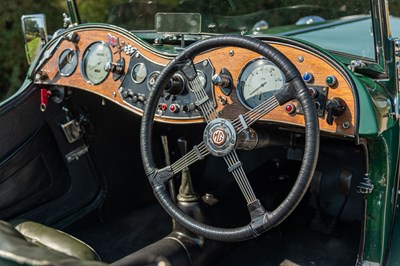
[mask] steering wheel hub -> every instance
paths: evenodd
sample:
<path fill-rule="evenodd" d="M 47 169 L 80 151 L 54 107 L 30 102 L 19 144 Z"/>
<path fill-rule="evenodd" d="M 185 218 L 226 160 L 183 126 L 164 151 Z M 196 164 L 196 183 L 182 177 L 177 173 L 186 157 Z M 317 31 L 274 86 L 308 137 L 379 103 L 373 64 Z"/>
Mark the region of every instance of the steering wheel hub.
<path fill-rule="evenodd" d="M 226 119 L 218 118 L 211 121 L 207 126 L 204 131 L 203 138 L 205 145 L 207 149 L 212 155 L 220 157 L 224 156 L 230 153 L 234 148 L 236 144 L 237 136 L 234 128 L 231 122 Z"/>

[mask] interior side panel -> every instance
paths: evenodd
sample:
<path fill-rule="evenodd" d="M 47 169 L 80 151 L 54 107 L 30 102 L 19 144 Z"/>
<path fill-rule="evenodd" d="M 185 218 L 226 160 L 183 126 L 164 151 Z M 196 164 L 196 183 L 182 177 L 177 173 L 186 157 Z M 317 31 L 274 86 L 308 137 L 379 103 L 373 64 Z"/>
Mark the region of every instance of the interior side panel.
<path fill-rule="evenodd" d="M 9 219 L 14 216 L 58 197 L 65 193 L 70 185 L 70 179 L 57 147 L 56 143 L 48 127 L 44 126 L 30 138 L 16 151 L 10 156 L 0 163 L 0 193 L 1 197 L 0 206 L 0 216 L 5 219 Z"/>
<path fill-rule="evenodd" d="M 46 112 L 41 112 L 39 107 L 40 101 L 40 87 L 30 87 L 20 99 L 10 103 L 0 109 L 0 124 L 14 126 L 1 128 L 0 134 L 0 219 L 9 220 L 21 217 L 50 225 L 61 227 L 99 206 L 105 188 L 98 176 L 90 155 L 91 151 L 85 153 L 70 162 L 66 156 L 76 149 L 87 145 L 84 136 L 73 143 L 68 142 L 61 128 L 61 124 L 68 120 L 62 105 L 50 101 Z"/>

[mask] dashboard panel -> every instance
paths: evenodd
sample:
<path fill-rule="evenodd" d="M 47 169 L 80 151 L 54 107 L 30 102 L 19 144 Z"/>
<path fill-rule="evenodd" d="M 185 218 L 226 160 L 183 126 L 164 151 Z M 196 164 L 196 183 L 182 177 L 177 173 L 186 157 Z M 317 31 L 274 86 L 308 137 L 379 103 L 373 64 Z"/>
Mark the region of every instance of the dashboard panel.
<path fill-rule="evenodd" d="M 104 27 L 83 27 L 74 30 L 80 40 L 76 42 L 65 40 L 60 42 L 54 54 L 42 66 L 37 73 L 42 73 L 34 82 L 50 89 L 55 85 L 89 91 L 108 99 L 141 116 L 148 96 L 163 68 L 174 58 L 172 54 L 163 53 L 139 39 L 131 33 Z M 246 112 L 265 98 L 284 83 L 276 67 L 256 53 L 241 48 L 231 47 L 224 47 L 208 51 L 195 57 L 194 62 L 201 83 L 220 116 L 231 119 Z M 343 70 L 327 57 L 303 45 L 278 39 L 272 39 L 267 42 L 276 48 L 292 61 L 303 76 L 316 103 L 321 130 L 341 136 L 354 136 L 356 120 L 356 97 L 351 82 Z M 176 73 L 160 99 L 156 116 L 156 120 L 167 123 L 200 123 L 204 121 L 196 106 L 194 97 L 189 91 L 183 75 Z M 284 126 L 304 126 L 304 119 L 301 106 L 294 100 L 274 109 L 259 120 L 275 123 Z M 228 72 L 231 79 L 231 90 L 215 85 L 212 81 L 214 74 Z M 328 116 L 328 104 L 339 103 L 343 109 L 329 121 Z M 271 78 L 264 80 L 262 73 L 271 73 Z M 267 82 L 275 84 L 273 89 L 265 87 Z M 260 86 L 252 89 L 252 83 Z M 250 94 L 258 95 L 250 100 Z"/>

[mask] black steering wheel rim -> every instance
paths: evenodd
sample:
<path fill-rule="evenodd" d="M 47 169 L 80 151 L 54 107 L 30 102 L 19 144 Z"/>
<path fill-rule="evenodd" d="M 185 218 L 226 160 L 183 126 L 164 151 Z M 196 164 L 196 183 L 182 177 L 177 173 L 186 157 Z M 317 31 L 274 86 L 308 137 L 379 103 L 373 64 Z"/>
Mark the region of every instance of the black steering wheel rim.
<path fill-rule="evenodd" d="M 170 216 L 185 227 L 194 233 L 204 237 L 220 241 L 239 241 L 249 239 L 257 236 L 282 222 L 296 207 L 304 195 L 311 181 L 317 161 L 319 148 L 319 127 L 314 102 L 299 72 L 292 62 L 275 48 L 257 39 L 239 35 L 224 35 L 201 40 L 191 45 L 167 65 L 158 77 L 155 87 L 150 93 L 143 114 L 140 133 L 140 143 L 143 165 L 157 199 Z M 288 195 L 276 209 L 271 212 L 267 212 L 257 217 L 252 217 L 252 221 L 247 225 L 235 228 L 220 228 L 201 223 L 183 212 L 171 199 L 165 184 L 161 181 L 164 169 L 158 169 L 155 163 L 152 148 L 153 120 L 161 93 L 174 73 L 192 61 L 195 56 L 211 49 L 225 46 L 244 48 L 257 53 L 274 63 L 284 74 L 287 82 L 291 84 L 290 88 L 275 95 L 281 105 L 293 98 L 297 99 L 303 107 L 305 122 L 305 150 L 302 164 L 296 181 Z"/>

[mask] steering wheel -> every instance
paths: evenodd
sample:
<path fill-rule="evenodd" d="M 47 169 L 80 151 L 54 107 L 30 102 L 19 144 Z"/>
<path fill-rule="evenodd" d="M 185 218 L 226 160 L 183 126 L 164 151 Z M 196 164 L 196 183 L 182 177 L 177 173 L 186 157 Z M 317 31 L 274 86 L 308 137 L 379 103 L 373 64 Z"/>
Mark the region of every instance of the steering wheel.
<path fill-rule="evenodd" d="M 222 35 L 224 36 L 211 37 L 197 42 L 189 46 L 166 66 L 158 77 L 154 88 L 150 94 L 145 107 L 141 125 L 140 138 L 141 153 L 145 171 L 148 177 L 155 195 L 159 202 L 171 217 L 186 228 L 194 233 L 210 239 L 221 241 L 239 241 L 253 238 L 281 223 L 296 207 L 304 195 L 311 181 L 317 161 L 319 148 L 319 129 L 317 113 L 314 102 L 298 70 L 288 58 L 271 46 L 257 39 L 238 35 Z M 303 108 L 305 120 L 305 148 L 303 160 L 297 179 L 288 195 L 274 211 L 266 211 L 256 196 L 249 182 L 235 149 L 238 134 L 245 130 L 263 116 L 278 106 L 292 99 L 297 99 Z M 284 74 L 286 79 L 286 85 L 273 96 L 246 113 L 239 115 L 235 120 L 220 118 L 201 84 L 192 60 L 195 56 L 208 50 L 226 46 L 244 48 L 257 53 L 274 63 Z M 228 170 L 232 173 L 246 200 L 251 219 L 250 223 L 244 226 L 235 228 L 223 228 L 211 226 L 198 221 L 183 212 L 172 200 L 166 187 L 169 180 L 185 168 L 210 154 L 216 156 L 223 157 L 228 166 Z M 171 165 L 160 169 L 156 167 L 152 149 L 153 120 L 161 94 L 176 71 L 181 71 L 188 81 L 188 89 L 195 94 L 197 106 L 202 113 L 207 123 L 203 135 L 203 141 Z"/>

